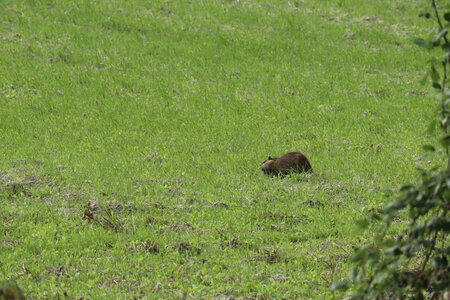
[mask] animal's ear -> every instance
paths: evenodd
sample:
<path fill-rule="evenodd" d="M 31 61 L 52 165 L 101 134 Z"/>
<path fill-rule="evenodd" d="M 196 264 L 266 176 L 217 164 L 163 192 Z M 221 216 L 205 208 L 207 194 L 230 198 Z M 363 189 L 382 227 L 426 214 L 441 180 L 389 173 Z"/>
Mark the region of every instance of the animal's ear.
<path fill-rule="evenodd" d="M 272 157 L 270 156 L 269 155 L 268 160 L 272 160 Z"/>

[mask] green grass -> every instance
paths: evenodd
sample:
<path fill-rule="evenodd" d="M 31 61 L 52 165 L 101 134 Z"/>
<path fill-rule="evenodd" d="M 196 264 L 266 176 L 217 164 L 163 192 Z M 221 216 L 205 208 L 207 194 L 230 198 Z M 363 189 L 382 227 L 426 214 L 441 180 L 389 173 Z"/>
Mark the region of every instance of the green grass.
<path fill-rule="evenodd" d="M 383 191 L 409 181 L 417 175 L 416 167 L 433 107 L 428 88 L 419 85 L 427 56 L 411 43 L 412 38 L 430 33 L 432 24 L 417 17 L 422 5 L 417 1 L 369 1 L 362 6 L 358 0 L 326 1 L 46 1 L 4 0 L 0 2 L 0 226 L 0 280 L 14 279 L 30 298 L 80 297 L 99 298 L 226 298 L 230 297 L 281 298 L 331 298 L 330 283 L 346 276 L 352 249 L 372 236 L 355 230 L 355 222 L 386 202 Z M 308 156 L 316 173 L 305 181 L 301 175 L 283 179 L 266 177 L 257 167 L 268 155 L 278 156 L 290 151 L 301 151 Z M 94 221 L 82 220 L 88 203 L 93 204 Z"/>

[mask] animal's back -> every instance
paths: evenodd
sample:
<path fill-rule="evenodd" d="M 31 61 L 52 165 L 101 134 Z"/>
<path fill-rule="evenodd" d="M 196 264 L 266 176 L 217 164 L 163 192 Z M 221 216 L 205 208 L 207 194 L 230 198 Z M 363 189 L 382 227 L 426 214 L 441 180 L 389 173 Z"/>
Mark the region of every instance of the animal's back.
<path fill-rule="evenodd" d="M 301 153 L 297 152 L 290 152 L 278 158 L 275 162 L 275 168 L 281 172 L 286 173 L 287 173 L 292 170 L 297 171 L 303 172 L 304 171 L 311 171 L 312 169 L 311 165 L 306 156 Z"/>
<path fill-rule="evenodd" d="M 276 175 L 280 173 L 283 174 L 287 174 L 291 172 L 312 172 L 312 168 L 310 163 L 306 157 L 306 156 L 301 153 L 297 152 L 291 152 L 279 157 L 271 157 L 271 156 L 260 165 L 260 168 L 266 173 Z"/>

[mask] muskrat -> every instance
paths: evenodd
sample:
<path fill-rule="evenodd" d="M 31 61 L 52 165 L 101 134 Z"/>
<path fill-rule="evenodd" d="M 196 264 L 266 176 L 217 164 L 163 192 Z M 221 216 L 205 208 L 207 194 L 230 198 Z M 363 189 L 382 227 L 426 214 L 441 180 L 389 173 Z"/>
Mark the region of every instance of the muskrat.
<path fill-rule="evenodd" d="M 288 174 L 292 172 L 312 172 L 312 167 L 306 156 L 301 153 L 297 152 L 291 152 L 279 157 L 273 157 L 269 156 L 267 160 L 266 160 L 260 165 L 260 169 L 267 174 L 276 175 L 280 174 L 284 175 Z"/>

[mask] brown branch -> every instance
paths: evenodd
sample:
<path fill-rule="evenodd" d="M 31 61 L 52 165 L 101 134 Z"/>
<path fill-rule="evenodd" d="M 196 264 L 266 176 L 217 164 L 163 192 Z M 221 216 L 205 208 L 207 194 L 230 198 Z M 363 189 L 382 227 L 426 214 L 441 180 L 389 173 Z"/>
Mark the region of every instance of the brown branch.
<path fill-rule="evenodd" d="M 416 214 L 413 219 L 411 223 L 408 226 L 397 238 L 397 242 L 401 241 L 405 235 L 408 231 L 410 229 L 414 226 L 416 222 L 419 217 L 419 216 L 420 215 Z"/>
<path fill-rule="evenodd" d="M 438 235 L 438 231 L 436 231 L 434 236 L 432 242 L 431 246 L 425 258 L 425 259 L 422 264 L 422 273 L 425 269 L 432 252 L 434 251 L 435 243 L 436 245 L 436 240 Z"/>
<path fill-rule="evenodd" d="M 443 76 L 441 92 L 444 93 L 446 88 L 446 83 L 447 75 L 446 77 L 447 70 L 446 65 L 447 67 L 447 62 L 445 59 L 442 63 L 443 67 Z M 441 104 L 442 108 L 442 114 L 443 120 L 445 117 L 445 98 L 442 98 Z M 447 123 L 445 123 L 444 126 L 444 130 L 447 135 Z M 448 153 L 448 149 L 447 147 L 447 151 Z"/>
<path fill-rule="evenodd" d="M 431 246 L 426 256 L 424 261 L 423 262 L 422 268 L 422 272 L 424 271 L 429 259 L 431 255 L 434 250 L 436 243 L 437 238 L 439 234 L 439 231 L 435 231 L 435 234 L 433 238 Z M 446 217 L 448 210 L 445 210 L 442 215 L 442 217 Z M 437 214 L 439 217 L 439 213 L 440 209 L 439 207 Z"/>
<path fill-rule="evenodd" d="M 446 84 L 447 72 L 446 67 L 448 60 L 448 59 L 442 61 L 443 67 L 443 79 L 441 88 L 441 92 L 444 93 L 446 88 Z M 431 5 L 434 11 L 439 27 L 441 31 L 443 30 L 443 26 L 440 19 L 436 5 L 435 0 L 431 0 Z M 445 102 L 443 97 L 441 104 L 442 118 L 445 119 Z M 450 158 L 449 151 L 448 147 L 445 147 L 445 151 L 448 159 L 448 164 L 447 162 L 448 168 L 450 165 Z M 443 124 L 443 128 L 446 135 L 448 133 L 448 129 L 447 122 Z M 447 38 L 447 33 L 445 33 L 443 37 L 445 42 L 448 44 L 449 42 Z"/>
<path fill-rule="evenodd" d="M 443 66 L 443 78 L 441 92 L 444 93 L 446 88 L 445 83 L 446 85 L 447 73 L 447 67 L 446 69 L 448 58 L 447 60 L 443 60 L 442 64 Z M 443 120 L 445 120 L 445 98 L 443 95 L 441 102 L 441 106 L 442 116 Z M 446 145 L 445 150 L 448 160 L 448 167 L 450 164 L 450 159 L 448 145 L 447 147 Z M 447 122 L 449 121 L 447 121 L 443 124 L 443 128 L 446 135 L 448 133 L 448 129 Z M 446 40 L 445 36 L 444 37 Z"/>
<path fill-rule="evenodd" d="M 440 30 L 443 30 L 443 27 L 441 22 L 440 19 L 437 9 L 436 5 L 435 0 L 431 0 L 431 4 L 434 10 L 436 18 L 440 28 Z M 448 43 L 448 41 L 445 33 L 444 38 L 445 42 Z"/>
<path fill-rule="evenodd" d="M 445 92 L 446 86 L 445 87 L 446 83 L 446 81 L 447 75 L 446 77 L 447 73 L 446 75 L 447 72 L 446 67 L 448 60 L 446 62 L 445 60 L 442 62 L 443 66 L 443 79 L 442 88 L 442 92 Z"/>

